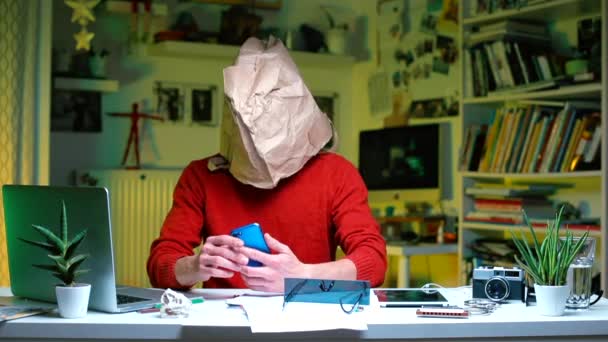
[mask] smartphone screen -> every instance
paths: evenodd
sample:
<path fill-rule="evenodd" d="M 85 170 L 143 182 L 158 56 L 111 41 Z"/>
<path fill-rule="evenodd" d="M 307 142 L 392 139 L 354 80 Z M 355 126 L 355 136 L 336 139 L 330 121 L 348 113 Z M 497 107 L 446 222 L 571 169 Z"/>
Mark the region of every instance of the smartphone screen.
<path fill-rule="evenodd" d="M 229 234 L 244 241 L 244 245 L 247 247 L 253 248 L 266 253 L 270 253 L 270 250 L 265 241 L 263 231 L 258 223 L 252 223 L 235 229 Z M 248 265 L 256 267 L 262 266 L 262 264 L 258 261 L 250 259 Z"/>

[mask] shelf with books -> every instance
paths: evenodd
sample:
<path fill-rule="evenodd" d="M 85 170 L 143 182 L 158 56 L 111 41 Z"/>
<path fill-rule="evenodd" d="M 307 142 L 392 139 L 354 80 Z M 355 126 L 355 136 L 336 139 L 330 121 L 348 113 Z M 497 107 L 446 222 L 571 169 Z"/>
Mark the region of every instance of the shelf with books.
<path fill-rule="evenodd" d="M 570 103 L 566 103 L 563 107 L 541 105 L 512 103 L 492 108 L 485 107 L 477 110 L 477 122 L 471 117 L 464 127 L 463 145 L 459 159 L 459 170 L 498 174 L 531 174 L 570 173 L 582 171 L 598 171 L 601 167 L 601 156 L 600 152 L 602 136 L 601 113 L 595 109 L 581 109 Z M 475 115 L 471 109 L 469 115 Z"/>
<path fill-rule="evenodd" d="M 556 89 L 544 90 L 531 92 L 509 93 L 504 94 L 479 97 L 467 97 L 463 99 L 463 104 L 493 104 L 511 101 L 538 99 L 557 99 L 561 100 L 578 99 L 595 99 L 599 97 L 603 89 L 601 82 L 594 82 L 594 83 L 565 86 Z"/>
<path fill-rule="evenodd" d="M 442 117 L 418 118 L 418 117 L 414 118 L 414 117 L 408 119 L 408 125 L 424 125 L 438 123 L 446 123 L 453 124 L 459 120 L 458 116 L 444 116 Z"/>
<path fill-rule="evenodd" d="M 547 172 L 545 173 L 500 173 L 478 172 L 469 171 L 461 172 L 461 176 L 476 179 L 500 179 L 507 178 L 521 180 L 529 179 L 530 180 L 541 178 L 548 179 L 558 179 L 581 178 L 599 178 L 603 177 L 603 172 L 599 170 L 592 171 L 581 171 L 558 173 Z"/>
<path fill-rule="evenodd" d="M 586 13 L 597 12 L 601 11 L 601 0 L 534 0 L 503 2 L 514 4 L 510 9 L 499 9 L 492 13 L 488 13 L 491 0 L 481 0 L 479 1 L 465 1 L 466 6 L 463 9 L 466 15 L 462 22 L 465 27 L 469 26 L 489 24 L 502 21 L 509 19 L 519 19 L 549 22 L 570 17 L 579 16 Z M 476 6 L 487 4 L 484 8 L 480 9 Z M 516 4 L 519 2 L 523 3 L 520 5 Z"/>
<path fill-rule="evenodd" d="M 527 229 L 527 227 L 523 225 L 509 225 L 493 223 L 475 222 L 467 221 L 463 221 L 462 225 L 467 229 L 481 231 L 505 232 L 511 228 L 515 230 L 522 229 Z M 589 235 L 595 237 L 601 237 L 602 233 L 597 227 L 593 227 L 588 230 L 590 231 Z M 535 227 L 535 232 L 542 233 L 546 231 L 546 228 Z M 574 232 L 585 229 L 575 228 L 571 228 Z"/>
<path fill-rule="evenodd" d="M 525 228 L 521 223 L 521 211 L 536 212 L 535 223 L 552 219 L 548 215 L 566 202 L 576 211 L 569 218 L 572 225 L 570 229 L 576 234 L 587 229 L 598 241 L 597 270 L 607 270 L 608 252 L 606 247 L 608 212 L 608 164 L 603 160 L 608 154 L 605 125 L 608 119 L 608 44 L 601 44 L 600 62 L 594 64 L 596 69 L 589 72 L 592 78 L 581 80 L 566 73 L 565 64 L 574 57 L 569 51 L 580 50 L 581 23 L 589 18 L 600 22 L 601 36 L 594 41 L 605 42 L 608 35 L 608 0 L 564 0 L 538 1 L 532 0 L 527 7 L 501 11 L 469 18 L 468 6 L 479 1 L 462 2 L 460 40 L 463 53 L 460 107 L 460 152 L 457 158 L 459 170 L 457 177 L 459 204 L 458 243 L 460 284 L 468 284 L 471 258 L 476 258 L 474 249 L 477 242 L 485 240 L 509 241 L 509 228 Z M 523 188 L 555 184 L 554 191 L 536 194 Z M 601 274 L 603 290 L 608 289 L 608 271 Z M 542 203 L 522 204 L 532 199 Z M 537 224 L 536 230 L 543 232 L 544 226 Z M 522 200 L 519 206 L 510 204 Z M 501 186 L 507 189 L 494 190 Z"/>

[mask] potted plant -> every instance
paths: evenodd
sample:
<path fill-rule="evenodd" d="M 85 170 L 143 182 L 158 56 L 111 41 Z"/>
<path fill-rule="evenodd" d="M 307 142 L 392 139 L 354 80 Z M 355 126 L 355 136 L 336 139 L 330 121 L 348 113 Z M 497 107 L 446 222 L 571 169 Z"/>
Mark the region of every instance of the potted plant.
<path fill-rule="evenodd" d="M 561 222 L 564 206 L 561 206 L 556 215 L 555 220 L 547 222 L 545 238 L 540 241 L 524 210 L 523 213 L 524 221 L 530 231 L 532 240 L 532 247 L 521 230 L 519 236 L 511 229 L 512 237 L 520 256 L 515 255 L 515 260 L 533 280 L 538 310 L 542 315 L 551 316 L 559 316 L 563 314 L 570 289 L 566 283 L 566 279 L 569 267 L 577 254 L 584 244 L 589 232 L 587 231 L 579 238 L 574 237 L 572 233 L 566 229 L 565 236 L 560 237 Z"/>
<path fill-rule="evenodd" d="M 89 254 L 83 254 L 75 255 L 76 249 L 84 239 L 87 233 L 86 229 L 77 234 L 71 239 L 68 238 L 68 227 L 65 202 L 61 201 L 60 228 L 60 232 L 59 237 L 49 229 L 32 223 L 32 227 L 44 237 L 46 241 L 34 241 L 21 238 L 19 239 L 29 244 L 43 249 L 49 252 L 48 256 L 53 262 L 53 264 L 34 264 L 33 266 L 40 269 L 51 271 L 53 276 L 59 279 L 63 283 L 56 286 L 56 294 L 59 313 L 62 317 L 69 318 L 76 318 L 85 316 L 87 312 L 91 285 L 76 282 L 77 277 L 89 271 L 78 269 L 87 258 Z"/>
<path fill-rule="evenodd" d="M 328 51 L 333 54 L 340 55 L 344 55 L 346 51 L 346 41 L 348 29 L 348 23 L 338 24 L 330 12 L 326 7 L 323 6 L 321 7 L 325 14 L 328 19 L 329 25 L 329 29 L 326 33 L 326 42 Z"/>

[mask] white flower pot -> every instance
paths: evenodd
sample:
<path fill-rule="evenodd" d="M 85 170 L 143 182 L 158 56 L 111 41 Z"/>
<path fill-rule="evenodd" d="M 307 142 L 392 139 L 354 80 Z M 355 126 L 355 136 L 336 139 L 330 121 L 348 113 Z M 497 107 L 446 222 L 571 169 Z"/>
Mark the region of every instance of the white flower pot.
<path fill-rule="evenodd" d="M 68 318 L 80 318 L 86 316 L 88 307 L 91 285 L 89 284 L 82 284 L 78 283 L 73 286 L 56 286 L 56 294 L 59 313 L 61 317 Z"/>
<path fill-rule="evenodd" d="M 346 51 L 346 46 L 347 30 L 340 28 L 335 28 L 327 31 L 326 36 L 327 48 L 331 54 L 340 55 L 344 55 Z"/>
<path fill-rule="evenodd" d="M 547 286 L 534 284 L 538 312 L 542 315 L 547 316 L 560 316 L 564 314 L 567 299 L 570 293 L 568 285 L 560 286 Z"/>

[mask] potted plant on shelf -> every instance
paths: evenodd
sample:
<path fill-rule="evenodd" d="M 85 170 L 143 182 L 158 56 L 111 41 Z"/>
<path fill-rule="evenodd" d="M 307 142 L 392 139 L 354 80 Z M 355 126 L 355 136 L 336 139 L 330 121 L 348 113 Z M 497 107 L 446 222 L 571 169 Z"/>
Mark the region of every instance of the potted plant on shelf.
<path fill-rule="evenodd" d="M 580 238 L 576 238 L 567 228 L 564 236 L 560 238 L 561 221 L 564 207 L 562 205 L 556 214 L 555 220 L 547 222 L 545 238 L 540 242 L 527 215 L 523 212 L 524 221 L 531 232 L 532 247 L 521 230 L 519 236 L 511 229 L 512 237 L 520 256 L 515 255 L 515 260 L 525 271 L 533 279 L 537 305 L 540 314 L 548 316 L 559 316 L 563 314 L 569 294 L 569 286 L 565 283 L 569 267 L 577 254 L 584 244 L 589 233 L 587 230 Z"/>
<path fill-rule="evenodd" d="M 333 54 L 340 55 L 344 55 L 346 51 L 346 42 L 348 30 L 349 28 L 347 23 L 338 24 L 335 19 L 330 12 L 328 8 L 321 6 L 322 9 L 325 13 L 328 19 L 329 24 L 329 28 L 326 34 L 326 42 L 328 51 Z"/>
<path fill-rule="evenodd" d="M 76 282 L 77 277 L 89 271 L 78 269 L 87 258 L 89 254 L 83 254 L 75 255 L 76 249 L 85 238 L 87 233 L 86 229 L 77 234 L 71 239 L 68 238 L 68 227 L 65 202 L 61 201 L 60 228 L 60 232 L 59 237 L 49 229 L 32 223 L 32 227 L 44 237 L 46 241 L 34 241 L 21 238 L 19 239 L 29 244 L 43 249 L 49 252 L 48 256 L 53 262 L 53 264 L 34 264 L 33 266 L 40 269 L 51 271 L 53 276 L 61 280 L 62 284 L 56 285 L 56 296 L 59 313 L 63 318 L 76 318 L 85 316 L 87 312 L 91 285 Z"/>

